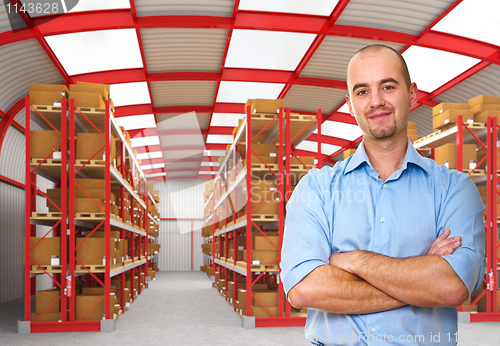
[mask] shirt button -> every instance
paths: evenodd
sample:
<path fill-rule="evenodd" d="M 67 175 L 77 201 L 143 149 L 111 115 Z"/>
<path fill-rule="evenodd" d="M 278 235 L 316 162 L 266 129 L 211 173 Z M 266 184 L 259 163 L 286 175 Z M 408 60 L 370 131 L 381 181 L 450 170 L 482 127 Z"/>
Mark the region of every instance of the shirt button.
<path fill-rule="evenodd" d="M 383 188 L 387 188 L 387 184 L 383 184 Z"/>
<path fill-rule="evenodd" d="M 375 328 L 371 328 L 371 332 L 373 333 L 377 331 L 376 330 Z"/>
<path fill-rule="evenodd" d="M 380 222 L 382 222 L 382 224 L 385 220 L 386 219 L 382 217 L 381 219 L 380 217 Z"/>

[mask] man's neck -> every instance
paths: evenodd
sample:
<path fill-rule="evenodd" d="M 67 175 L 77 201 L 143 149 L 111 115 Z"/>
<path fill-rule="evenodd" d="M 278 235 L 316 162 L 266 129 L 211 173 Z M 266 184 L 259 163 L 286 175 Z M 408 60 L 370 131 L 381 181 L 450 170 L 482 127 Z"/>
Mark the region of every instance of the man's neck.
<path fill-rule="evenodd" d="M 393 138 L 385 140 L 379 140 L 365 139 L 364 142 L 365 151 L 373 167 L 379 174 L 379 178 L 385 182 L 393 173 L 401 168 L 407 149 L 408 144 L 406 131 L 397 138 Z"/>

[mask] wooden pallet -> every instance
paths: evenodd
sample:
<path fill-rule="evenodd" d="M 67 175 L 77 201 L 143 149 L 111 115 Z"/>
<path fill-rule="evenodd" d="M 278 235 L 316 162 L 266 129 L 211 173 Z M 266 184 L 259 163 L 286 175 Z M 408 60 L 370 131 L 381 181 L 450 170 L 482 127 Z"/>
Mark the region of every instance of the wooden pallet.
<path fill-rule="evenodd" d="M 472 176 L 476 176 L 485 175 L 486 173 L 484 169 L 473 169 L 475 170 L 471 173 L 473 174 L 469 173 L 473 170 L 471 169 L 463 169 L 463 173 L 464 173 L 468 174 Z"/>
<path fill-rule="evenodd" d="M 92 166 L 96 166 L 100 167 L 105 165 L 105 161 L 103 160 L 91 160 L 84 166 L 87 167 Z M 83 159 L 79 159 L 75 161 L 75 165 L 77 166 L 81 166 L 85 164 L 88 160 Z"/>
<path fill-rule="evenodd" d="M 84 219 L 104 219 L 105 217 L 105 213 L 85 213 L 79 212 L 81 213 L 76 213 L 76 218 L 81 220 Z"/>
<path fill-rule="evenodd" d="M 256 163 L 252 163 L 251 165 L 251 169 L 254 170 L 270 170 L 270 169 L 276 172 L 280 171 L 279 170 L 279 165 L 277 164 L 266 164 L 262 163 L 260 164 Z"/>
<path fill-rule="evenodd" d="M 278 214 L 252 214 L 252 221 L 260 222 L 263 221 L 279 221 L 279 217 Z"/>
<path fill-rule="evenodd" d="M 260 265 L 251 265 L 251 271 L 254 272 L 261 272 L 265 271 L 269 264 L 262 264 Z M 267 268 L 267 272 L 277 272 L 279 271 L 279 267 L 278 264 L 273 264 L 268 270 Z"/>
<path fill-rule="evenodd" d="M 102 265 L 85 265 L 85 267 L 81 265 L 75 265 L 75 271 L 78 272 L 86 272 L 88 271 L 84 268 L 86 267 L 92 272 L 104 272 L 105 270 L 105 266 L 101 264 Z"/>
<path fill-rule="evenodd" d="M 62 163 L 62 159 L 56 159 L 50 158 L 46 159 L 40 158 L 32 158 L 31 161 L 31 165 L 34 166 L 38 166 L 41 162 L 43 166 L 44 165 L 59 165 L 59 167 Z"/>
<path fill-rule="evenodd" d="M 316 168 L 316 165 L 305 165 L 305 167 L 301 164 L 291 164 L 290 166 L 290 170 L 293 171 L 307 171 L 311 169 Z"/>
<path fill-rule="evenodd" d="M 436 136 L 449 129 L 458 126 L 455 124 L 451 124 L 451 126 L 448 126 L 438 130 L 426 136 L 422 137 L 418 139 L 412 143 L 417 144 L 424 141 Z M 472 123 L 466 123 L 466 127 L 473 129 L 482 129 L 486 127 L 487 126 L 483 123 L 479 123 L 476 122 Z"/>
<path fill-rule="evenodd" d="M 33 108 L 40 112 L 52 112 L 59 113 L 59 117 L 62 110 L 62 107 L 60 106 L 46 105 L 32 105 Z"/>
<path fill-rule="evenodd" d="M 105 114 L 106 111 L 105 108 L 93 107 L 76 107 L 75 112 L 76 114 L 78 111 L 78 110 L 83 113 L 98 114 L 100 115 Z"/>
<path fill-rule="evenodd" d="M 229 264 L 234 265 L 234 259 L 228 259 L 225 261 Z"/>
<path fill-rule="evenodd" d="M 45 272 L 41 269 L 39 268 L 42 267 L 46 272 L 53 273 L 61 273 L 62 267 L 61 265 L 40 265 L 40 267 L 39 267 L 36 265 L 32 265 L 31 268 L 31 273 L 43 273 Z"/>
<path fill-rule="evenodd" d="M 61 219 L 62 215 L 62 213 L 60 212 L 50 212 L 46 213 L 38 212 L 32 212 L 32 218 L 35 219 Z"/>

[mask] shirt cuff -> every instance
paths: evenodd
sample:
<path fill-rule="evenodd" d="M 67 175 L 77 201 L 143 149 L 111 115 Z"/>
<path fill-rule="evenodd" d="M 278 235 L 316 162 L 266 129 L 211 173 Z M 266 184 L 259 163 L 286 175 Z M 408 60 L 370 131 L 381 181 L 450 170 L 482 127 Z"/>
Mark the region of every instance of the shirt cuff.
<path fill-rule="evenodd" d="M 456 249 L 454 253 L 443 257 L 449 264 L 468 289 L 468 297 L 473 292 L 478 283 L 480 276 L 480 272 L 483 271 L 484 276 L 484 270 L 481 270 L 482 268 L 477 257 L 472 249 L 464 247 Z"/>
<path fill-rule="evenodd" d="M 305 277 L 315 269 L 320 266 L 326 264 L 320 260 L 310 260 L 305 262 L 304 262 L 288 271 L 282 271 L 281 276 L 282 281 L 284 290 L 288 300 L 288 292 L 296 285 Z"/>

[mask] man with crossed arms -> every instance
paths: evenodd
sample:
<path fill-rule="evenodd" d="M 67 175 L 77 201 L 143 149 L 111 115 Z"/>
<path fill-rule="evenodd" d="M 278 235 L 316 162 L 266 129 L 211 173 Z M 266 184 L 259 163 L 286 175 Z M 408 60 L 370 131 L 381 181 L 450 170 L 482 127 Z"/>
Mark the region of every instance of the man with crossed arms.
<path fill-rule="evenodd" d="M 417 103 L 417 85 L 411 82 L 406 64 L 400 53 L 385 45 L 372 45 L 364 48 L 353 56 L 347 70 L 348 95 L 346 99 L 351 115 L 355 117 L 363 133 L 363 140 L 354 155 L 334 166 L 311 171 L 298 184 L 288 204 L 281 264 L 281 277 L 290 303 L 296 308 L 309 308 L 305 331 L 306 337 L 316 345 L 455 345 L 457 341 L 457 309 L 481 283 L 484 275 L 485 234 L 483 220 L 484 207 L 476 187 L 467 175 L 447 168 L 419 155 L 407 137 L 408 110 Z"/>

